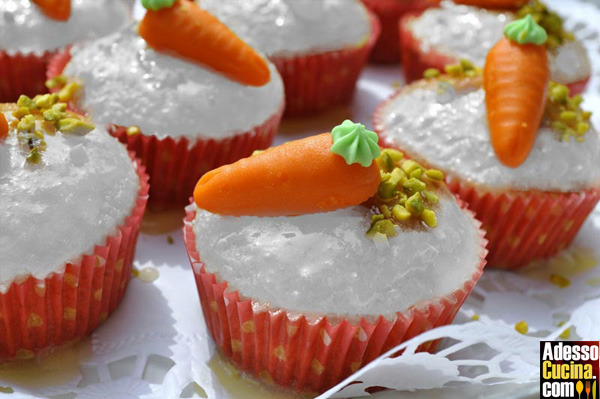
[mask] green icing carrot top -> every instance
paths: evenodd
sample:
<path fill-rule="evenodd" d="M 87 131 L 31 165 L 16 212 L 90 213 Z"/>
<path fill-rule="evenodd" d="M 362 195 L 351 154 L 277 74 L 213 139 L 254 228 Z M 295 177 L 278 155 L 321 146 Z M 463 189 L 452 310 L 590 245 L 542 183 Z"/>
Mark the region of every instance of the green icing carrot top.
<path fill-rule="evenodd" d="M 380 149 L 378 145 L 378 138 L 377 134 L 366 129 L 364 125 L 353 122 L 349 120 L 345 120 L 342 124 L 335 127 L 331 132 L 333 143 L 330 151 L 343 157 L 348 165 L 357 163 L 365 167 L 370 166 L 373 160 L 380 156 Z"/>
<path fill-rule="evenodd" d="M 532 16 L 528 14 L 523 18 L 512 22 L 507 25 L 504 30 L 504 35 L 512 41 L 522 45 L 527 44 L 543 45 L 548 40 L 547 32 L 540 25 L 536 23 Z"/>

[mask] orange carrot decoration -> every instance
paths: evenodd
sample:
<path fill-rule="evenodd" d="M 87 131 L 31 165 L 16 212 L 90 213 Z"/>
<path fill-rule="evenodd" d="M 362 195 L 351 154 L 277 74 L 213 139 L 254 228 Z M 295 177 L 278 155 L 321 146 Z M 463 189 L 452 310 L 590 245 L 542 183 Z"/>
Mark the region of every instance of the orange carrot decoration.
<path fill-rule="evenodd" d="M 486 96 L 487 116 L 492 145 L 500 161 L 507 166 L 515 168 L 524 162 L 532 149 L 544 111 L 546 95 L 550 75 L 546 50 L 543 45 L 547 38 L 546 32 L 528 16 L 523 19 L 512 22 L 505 29 L 506 38 L 501 39 L 488 53 L 483 73 L 484 85 Z"/>
<path fill-rule="evenodd" d="M 6 119 L 6 118 L 2 112 L 0 112 L 0 142 L 4 141 L 8 135 L 9 127 L 8 123 Z"/>
<path fill-rule="evenodd" d="M 519 8 L 525 4 L 529 2 L 529 0 L 454 0 L 454 3 L 462 4 L 467 5 L 484 8 L 493 9 L 514 9 Z"/>
<path fill-rule="evenodd" d="M 66 21 L 70 18 L 71 12 L 71 0 L 31 0 L 40 7 L 44 14 L 50 18 L 60 21 Z"/>
<path fill-rule="evenodd" d="M 171 51 L 181 56 L 206 65 L 234 80 L 250 86 L 262 86 L 270 81 L 270 72 L 267 62 L 251 47 L 244 42 L 225 25 L 216 18 L 189 0 L 144 0 L 143 3 L 147 10 L 145 17 L 140 23 L 138 31 L 140 35 L 152 47 L 158 51 Z"/>
<path fill-rule="evenodd" d="M 194 191 L 194 199 L 198 207 L 218 214 L 238 216 L 250 215 L 257 216 L 288 216 L 331 211 L 360 204 L 376 194 L 380 180 L 380 174 L 377 163 L 372 161 L 380 154 L 375 133 L 364 130 L 364 126 L 347 122 L 333 130 L 332 134 L 327 133 L 287 143 L 209 172 L 200 179 Z"/>

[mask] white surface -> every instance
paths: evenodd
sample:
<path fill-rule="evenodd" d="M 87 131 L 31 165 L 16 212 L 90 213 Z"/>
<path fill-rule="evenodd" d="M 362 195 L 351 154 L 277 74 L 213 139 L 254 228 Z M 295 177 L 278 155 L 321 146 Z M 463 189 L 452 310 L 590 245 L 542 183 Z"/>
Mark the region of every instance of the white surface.
<path fill-rule="evenodd" d="M 432 229 L 399 229 L 397 237 L 390 237 L 385 245 L 379 246 L 365 236 L 370 224 L 371 210 L 360 206 L 330 212 L 288 217 L 226 217 L 199 209 L 193 225 L 198 251 L 209 272 L 216 273 L 244 296 L 292 311 L 308 312 L 317 315 L 334 314 L 338 316 L 384 315 L 390 316 L 420 301 L 430 301 L 460 289 L 469 281 L 480 263 L 481 240 L 472 218 L 460 208 L 453 198 L 441 197 L 437 210 L 438 226 Z"/>
<path fill-rule="evenodd" d="M 534 396 L 539 387 L 539 338 L 544 337 L 554 338 L 565 328 L 571 328 L 570 339 L 599 340 L 600 286 L 590 283 L 600 278 L 600 208 L 584 225 L 571 249 L 548 264 L 538 265 L 533 272 L 516 273 L 487 270 L 455 320 L 454 325 L 430 332 L 403 346 L 411 348 L 432 337 L 452 337 L 434 357 L 406 355 L 398 358 L 398 362 L 377 360 L 364 368 L 363 385 L 387 385 L 400 390 L 374 395 L 380 398 L 518 398 Z M 121 305 L 91 339 L 93 354 L 72 360 L 73 372 L 54 384 L 17 383 L 0 372 L 0 385 L 12 387 L 16 393 L 2 396 L 11 399 L 49 398 L 54 399 L 143 399 L 152 398 L 207 397 L 211 399 L 290 398 L 294 396 L 259 389 L 256 384 L 241 380 L 238 386 L 240 395 L 232 396 L 232 384 L 223 385 L 212 364 L 216 346 L 207 335 L 193 279 L 179 230 L 172 233 L 175 243 L 168 246 L 166 235 L 140 237 L 136 259 L 136 268 L 157 267 L 159 278 L 150 284 L 134 278 Z M 328 118 L 318 118 L 295 130 L 295 123 L 288 123 L 276 141 L 280 142 L 327 129 L 349 116 L 368 124 L 375 105 L 393 91 L 391 84 L 401 80 L 397 67 L 379 68 L 369 67 L 364 73 L 352 109 L 333 112 Z M 586 96 L 585 107 L 600 110 L 599 48 L 598 31 L 586 23 L 600 20 L 600 9 L 590 4 L 578 3 L 574 8 L 572 0 L 550 0 L 553 6 L 572 16 L 568 26 L 575 26 L 593 56 L 596 71 Z M 562 290 L 548 282 L 550 274 L 556 272 L 569 276 L 572 285 Z M 524 319 L 530 324 L 530 336 L 526 337 L 515 332 L 512 325 Z M 480 314 L 480 322 L 465 324 L 473 314 Z M 407 370 L 405 363 L 424 365 Z M 494 381 L 485 378 L 499 376 L 508 378 Z M 362 391 L 356 388 L 350 395 L 362 395 Z M 561 329 L 556 326 L 560 321 L 568 321 Z M 424 382 L 421 376 L 433 376 Z M 600 115 L 592 117 L 598 124 Z M 421 390 L 428 383 L 431 389 Z"/>
<path fill-rule="evenodd" d="M 455 4 L 449 1 L 444 1 L 441 8 L 431 8 L 427 10 L 419 17 L 412 20 L 410 26 L 415 38 L 419 38 L 423 51 L 434 51 L 458 59 L 465 58 L 471 61 L 476 65 L 483 66 L 488 52 L 503 35 L 504 26 L 515 18 L 514 14 L 510 12 L 501 13 L 487 10 L 481 8 Z M 581 81 L 587 77 L 591 71 L 588 59 L 579 42 L 566 42 L 554 52 L 549 52 L 552 76 L 553 81 L 565 84 Z"/>
<path fill-rule="evenodd" d="M 47 149 L 42 153 L 42 163 L 38 165 L 25 164 L 25 155 L 14 132 L 0 146 L 0 280 L 0 291 L 4 291 L 14 278 L 31 274 L 38 278 L 45 278 L 51 271 L 60 271 L 64 263 L 76 259 L 81 253 L 90 253 L 96 244 L 103 244 L 102 239 L 109 234 L 131 213 L 139 192 L 139 181 L 134 165 L 124 147 L 107 133 L 105 129 L 99 128 L 84 136 L 64 135 L 58 131 L 54 136 L 46 134 Z M 15 119 L 6 111 L 7 121 Z"/>
<path fill-rule="evenodd" d="M 436 167 L 470 182 L 492 188 L 525 190 L 536 189 L 546 191 L 570 192 L 600 186 L 600 137 L 593 127 L 585 134 L 585 142 L 580 143 L 573 139 L 568 142 L 559 141 L 559 134 L 550 128 L 550 121 L 543 121 L 531 152 L 524 163 L 513 169 L 502 164 L 495 153 L 491 143 L 483 88 L 471 88 L 438 94 L 438 84 L 434 82 L 427 85 L 420 83 L 415 85 L 386 105 L 382 118 L 385 141 L 406 150 L 410 154 L 427 162 Z"/>
<path fill-rule="evenodd" d="M 143 133 L 160 137 L 221 138 L 248 131 L 266 121 L 279 110 L 283 103 L 283 84 L 275 67 L 270 63 L 271 79 L 265 86 L 255 87 L 243 85 L 196 63 L 155 51 L 137 34 L 136 26 L 130 25 L 122 30 L 97 41 L 71 50 L 73 57 L 65 69 L 64 75 L 77 77 L 83 81 L 85 88 L 84 109 L 89 109 L 95 120 L 125 126 L 139 125 Z"/>
<path fill-rule="evenodd" d="M 129 0 L 72 0 L 72 13 L 70 18 L 67 22 L 57 21 L 49 18 L 30 0 L 1 0 L 0 5 L 0 49 L 6 50 L 19 51 L 23 53 L 40 52 L 62 48 L 75 42 L 100 37 L 116 30 L 123 26 L 130 20 L 133 1 Z"/>
<path fill-rule="evenodd" d="M 336 50 L 348 47 L 354 47 L 366 41 L 370 35 L 371 27 L 366 10 L 360 0 L 229 0 L 196 0 L 200 5 L 217 16 L 236 33 L 250 44 L 270 56 L 289 56 L 303 53 Z"/>

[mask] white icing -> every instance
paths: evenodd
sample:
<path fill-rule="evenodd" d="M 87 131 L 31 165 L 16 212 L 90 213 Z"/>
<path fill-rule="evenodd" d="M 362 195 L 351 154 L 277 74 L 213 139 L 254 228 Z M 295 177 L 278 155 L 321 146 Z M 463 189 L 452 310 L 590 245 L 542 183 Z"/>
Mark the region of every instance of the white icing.
<path fill-rule="evenodd" d="M 200 5 L 218 17 L 243 39 L 269 56 L 284 56 L 292 54 L 337 50 L 348 47 L 355 47 L 365 42 L 370 35 L 371 27 L 366 9 L 359 0 L 196 0 Z"/>
<path fill-rule="evenodd" d="M 65 22 L 57 21 L 49 18 L 30 0 L 1 0 L 0 5 L 0 49 L 25 53 L 35 52 L 40 53 L 46 50 L 54 50 L 78 42 L 103 36 L 112 32 L 125 25 L 131 18 L 132 0 L 72 0 L 72 10 L 70 19 Z"/>
<path fill-rule="evenodd" d="M 134 165 L 123 146 L 103 129 L 98 128 L 84 136 L 64 135 L 60 133 L 45 136 L 47 147 L 42 156 L 43 163 L 39 165 L 26 165 L 24 155 L 13 132 L 0 147 L 0 291 L 7 288 L 6 284 L 17 278 L 30 274 L 38 278 L 45 278 L 49 273 L 62 271 L 65 263 L 76 260 L 82 253 L 91 253 L 95 245 L 104 245 L 106 236 L 116 232 L 115 228 L 130 214 L 136 201 L 139 189 L 139 181 Z M 10 120 L 14 118 L 6 111 L 5 116 Z"/>
<path fill-rule="evenodd" d="M 487 54 L 496 42 L 502 38 L 505 25 L 516 18 L 512 12 L 498 12 L 470 6 L 458 5 L 448 1 L 443 1 L 440 8 L 430 8 L 421 15 L 410 22 L 410 29 L 415 38 L 419 41 L 423 51 L 434 51 L 456 59 L 465 58 L 480 66 L 484 65 Z M 549 54 L 553 80 L 563 84 L 576 82 L 587 78 L 591 72 L 591 68 L 587 54 L 580 42 L 567 42 L 554 52 Z"/>
<path fill-rule="evenodd" d="M 558 134 L 544 124 L 539 130 L 534 146 L 527 160 L 517 168 L 509 168 L 500 163 L 491 145 L 487 121 L 484 89 L 460 90 L 454 94 L 438 95 L 435 87 L 415 88 L 410 87 L 385 106 L 382 119 L 383 136 L 386 142 L 399 147 L 437 167 L 468 181 L 495 188 L 511 188 L 521 190 L 537 189 L 548 191 L 574 191 L 600 184 L 600 140 L 593 126 L 586 135 L 584 144 L 576 141 L 564 142 L 558 141 Z"/>
<path fill-rule="evenodd" d="M 82 79 L 85 89 L 85 96 L 82 107 L 90 111 L 96 121 L 127 126 L 138 125 L 143 133 L 160 137 L 173 136 L 222 138 L 246 131 L 263 123 L 278 111 L 283 104 L 284 98 L 282 81 L 274 66 L 270 63 L 271 81 L 262 87 L 253 87 L 240 84 L 199 64 L 152 50 L 137 34 L 135 26 L 128 26 L 122 30 L 97 41 L 71 49 L 73 57 L 65 69 L 65 74 Z"/>
<path fill-rule="evenodd" d="M 238 290 L 242 296 L 269 303 L 273 307 L 316 314 L 354 315 L 387 315 L 404 310 L 421 301 L 427 301 L 450 293 L 462 287 L 470 279 L 478 264 L 480 241 L 470 216 L 460 208 L 453 199 L 441 199 L 437 213 L 439 224 L 435 229 L 401 230 L 397 237 L 389 238 L 389 244 L 377 245 L 365 236 L 370 221 L 370 211 L 363 207 L 352 207 L 331 212 L 288 217 L 239 217 L 221 216 L 199 209 L 193 224 L 197 248 L 206 268 L 228 282 L 230 290 Z"/>

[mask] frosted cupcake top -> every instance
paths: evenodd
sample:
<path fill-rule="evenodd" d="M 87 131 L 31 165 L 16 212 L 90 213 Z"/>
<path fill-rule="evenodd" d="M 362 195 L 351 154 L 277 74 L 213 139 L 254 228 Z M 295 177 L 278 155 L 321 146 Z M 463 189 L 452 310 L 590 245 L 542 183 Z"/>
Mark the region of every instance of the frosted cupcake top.
<path fill-rule="evenodd" d="M 355 315 L 389 315 L 406 309 L 414 304 L 448 294 L 460 288 L 471 278 L 479 262 L 480 239 L 471 219 L 451 197 L 442 198 L 438 210 L 438 227 L 430 230 L 406 228 L 382 245 L 377 245 L 364 235 L 372 215 L 367 207 L 358 206 L 330 212 L 288 217 L 222 216 L 198 209 L 193 225 L 198 252 L 208 271 L 229 282 L 230 289 L 239 290 L 241 296 L 269 303 L 272 307 L 318 314 Z"/>
<path fill-rule="evenodd" d="M 503 36 L 504 27 L 517 17 L 513 12 L 499 12 L 476 7 L 455 4 L 449 1 L 443 1 L 440 8 L 429 8 L 420 16 L 411 20 L 409 27 L 414 37 L 418 40 L 423 51 L 434 51 L 456 59 L 467 59 L 479 66 L 483 66 L 487 55 L 492 46 Z M 591 68 L 586 51 L 582 44 L 576 41 L 566 41 L 549 52 L 552 77 L 554 81 L 565 84 L 580 81 L 591 75 Z"/>
<path fill-rule="evenodd" d="M 64 47 L 73 43 L 106 35 L 120 28 L 130 20 L 131 16 L 132 1 L 126 0 L 72 0 L 72 10 L 70 18 L 65 22 L 50 19 L 30 0 L 1 0 L 0 5 L 0 49 L 7 51 L 18 51 L 24 53 L 34 52 L 39 53 Z"/>
<path fill-rule="evenodd" d="M 73 56 L 63 74 L 75 77 L 84 84 L 85 94 L 81 107 L 90 111 L 96 121 L 126 126 L 139 126 L 142 132 L 160 137 L 223 138 L 248 130 L 265 122 L 283 106 L 283 87 L 281 79 L 274 66 L 270 64 L 271 82 L 259 87 L 247 86 L 236 82 L 199 64 L 149 48 L 144 40 L 137 34 L 135 26 L 131 25 L 107 37 L 70 50 Z"/>
<path fill-rule="evenodd" d="M 378 118 L 384 141 L 391 145 L 405 149 L 408 153 L 420 159 L 426 160 L 428 164 L 446 171 L 467 181 L 493 189 L 537 190 L 562 192 L 575 191 L 600 184 L 600 139 L 596 130 L 592 126 L 585 135 L 585 142 L 580 142 L 572 138 L 568 141 L 560 140 L 560 134 L 551 128 L 548 118 L 544 119 L 536 137 L 534 146 L 526 161 L 516 168 L 505 167 L 498 159 L 491 145 L 487 119 L 484 90 L 475 85 L 454 89 L 443 84 L 441 91 L 438 82 L 425 83 L 421 81 L 410 86 L 385 104 Z"/>
<path fill-rule="evenodd" d="M 67 125 L 53 134 L 45 133 L 42 141 L 23 139 L 24 135 L 17 135 L 16 118 L 11 114 L 17 109 L 1 105 L 0 110 L 11 125 L 8 137 L 0 141 L 0 257 L 0 291 L 4 291 L 12 280 L 31 274 L 40 280 L 53 272 L 61 272 L 65 262 L 76 261 L 81 254 L 92 252 L 95 245 L 104 245 L 103 238 L 116 232 L 116 227 L 124 221 L 135 205 L 140 185 L 134 166 L 124 147 L 102 128 L 97 128 L 84 135 L 78 135 L 84 132 Z M 31 144 L 40 144 L 39 158 L 33 159 L 27 155 Z M 36 131 L 48 129 L 38 119 Z"/>
<path fill-rule="evenodd" d="M 359 46 L 367 40 L 371 32 L 371 26 L 367 11 L 359 0 L 234 0 L 196 0 L 199 5 L 215 15 L 243 39 L 269 56 L 287 56 L 302 53 L 327 51 Z"/>
<path fill-rule="evenodd" d="M 431 301 L 460 289 L 469 281 L 480 264 L 482 241 L 473 218 L 459 206 L 444 184 L 442 171 L 426 168 L 394 149 L 379 150 L 377 134 L 347 120 L 330 132 L 289 142 L 209 172 L 200 179 L 194 191 L 195 220 L 191 221 L 198 253 L 208 272 L 227 282 L 230 290 L 238 290 L 241 296 L 275 308 L 319 316 L 390 316 L 422 301 Z"/>

